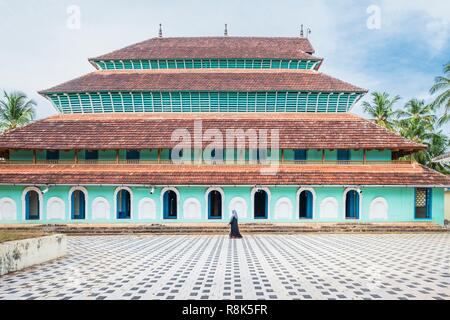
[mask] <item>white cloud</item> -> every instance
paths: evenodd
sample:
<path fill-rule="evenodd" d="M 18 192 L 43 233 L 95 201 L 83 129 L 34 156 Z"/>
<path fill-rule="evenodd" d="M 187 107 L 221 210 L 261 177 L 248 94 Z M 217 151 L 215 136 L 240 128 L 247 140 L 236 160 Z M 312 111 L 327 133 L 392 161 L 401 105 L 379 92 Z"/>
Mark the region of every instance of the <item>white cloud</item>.
<path fill-rule="evenodd" d="M 426 43 L 431 47 L 430 54 L 432 56 L 441 53 L 450 40 L 450 4 L 448 1 L 432 0 L 394 0 L 383 0 L 381 4 L 383 19 L 383 23 L 386 23 L 388 34 L 393 33 L 408 38 L 413 38 Z M 404 24 L 408 24 L 412 28 L 405 28 Z"/>

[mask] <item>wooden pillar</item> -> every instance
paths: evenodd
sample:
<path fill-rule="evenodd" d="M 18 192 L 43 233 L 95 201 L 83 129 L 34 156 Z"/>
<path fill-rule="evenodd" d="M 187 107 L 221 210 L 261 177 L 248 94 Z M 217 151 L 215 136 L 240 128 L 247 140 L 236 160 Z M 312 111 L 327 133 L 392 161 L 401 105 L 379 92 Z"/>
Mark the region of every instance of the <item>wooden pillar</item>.
<path fill-rule="evenodd" d="M 78 164 L 79 163 L 78 150 L 75 150 L 75 154 L 74 158 L 75 164 Z"/>
<path fill-rule="evenodd" d="M 33 150 L 33 164 L 36 164 L 37 162 L 37 155 L 36 152 L 37 154 L 36 150 Z"/>
<path fill-rule="evenodd" d="M 325 163 L 325 149 L 323 149 L 322 152 L 322 163 Z"/>
<path fill-rule="evenodd" d="M 119 164 L 120 162 L 120 150 L 116 150 L 116 163 Z"/>
<path fill-rule="evenodd" d="M 285 157 L 285 150 L 283 149 L 281 149 L 281 162 L 284 163 Z"/>
<path fill-rule="evenodd" d="M 161 161 L 161 150 L 162 149 L 158 148 L 157 157 L 157 159 L 158 165 Z"/>
<path fill-rule="evenodd" d="M 367 151 L 368 150 L 364 149 L 363 154 L 363 164 L 366 164 L 367 162 Z"/>

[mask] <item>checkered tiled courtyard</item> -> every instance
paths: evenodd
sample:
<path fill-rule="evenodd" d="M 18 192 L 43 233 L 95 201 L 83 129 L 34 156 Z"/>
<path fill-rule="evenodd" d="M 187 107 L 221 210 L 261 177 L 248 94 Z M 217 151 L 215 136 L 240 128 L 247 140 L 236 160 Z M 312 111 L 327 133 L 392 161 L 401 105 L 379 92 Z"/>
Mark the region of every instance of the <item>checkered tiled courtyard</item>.
<path fill-rule="evenodd" d="M 277 235 L 248 236 L 241 240 L 230 240 L 224 236 L 154 236 L 80 237 L 69 237 L 69 255 L 65 258 L 0 278 L 0 299 L 328 299 L 450 299 L 450 233 L 445 234 L 403 235 Z"/>

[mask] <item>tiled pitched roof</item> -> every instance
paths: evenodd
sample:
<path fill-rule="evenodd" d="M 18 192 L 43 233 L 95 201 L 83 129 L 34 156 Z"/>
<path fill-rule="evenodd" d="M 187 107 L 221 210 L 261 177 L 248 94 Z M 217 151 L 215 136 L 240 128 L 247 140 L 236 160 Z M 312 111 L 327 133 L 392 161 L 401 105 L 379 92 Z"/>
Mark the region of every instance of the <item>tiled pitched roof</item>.
<path fill-rule="evenodd" d="M 249 58 L 262 59 L 321 59 L 312 56 L 314 50 L 308 39 L 304 38 L 274 37 L 176 37 L 174 38 L 153 38 L 115 51 L 95 58 L 89 59 L 94 61 L 105 60 L 148 59 L 218 59 L 222 58 L 241 59 Z"/>
<path fill-rule="evenodd" d="M 450 178 L 427 168 L 413 164 L 392 166 L 338 166 L 334 165 L 316 166 L 281 166 L 276 175 L 262 175 L 260 171 L 261 167 L 253 166 L 190 166 L 168 165 L 126 165 L 118 166 L 84 165 L 65 166 L 61 165 L 23 166 L 0 166 L 0 184 L 9 185 L 15 184 L 22 185 L 154 185 L 202 185 L 206 186 L 217 185 L 323 185 L 334 186 L 341 185 L 382 186 L 430 186 L 445 187 L 450 186 Z"/>
<path fill-rule="evenodd" d="M 57 115 L 15 130 L 0 136 L 0 148 L 19 149 L 57 149 L 61 150 L 82 149 L 130 149 L 171 148 L 179 143 L 171 141 L 171 135 L 175 129 L 186 128 L 193 135 L 195 120 L 202 120 L 202 126 L 204 131 L 208 129 L 219 129 L 225 137 L 227 129 L 270 129 L 279 129 L 280 148 L 305 149 L 384 149 L 417 150 L 427 148 L 423 145 L 415 143 L 357 116 L 350 114 L 295 114 L 275 113 L 271 114 L 261 113 L 248 114 L 242 113 L 221 113 L 213 114 L 197 113 L 189 114 L 161 113 L 149 114 L 142 113 L 132 114 L 123 113 L 113 114 Z M 267 136 L 270 143 L 270 130 Z"/>
<path fill-rule="evenodd" d="M 91 73 L 49 89 L 40 92 L 41 94 L 79 92 L 117 91 L 199 91 L 306 91 L 339 92 L 366 92 L 368 91 L 319 72 L 311 70 L 275 70 L 271 69 L 257 70 L 250 70 L 236 69 L 230 70 L 214 69 L 184 70 L 177 69 L 173 70 L 163 70 L 99 71 Z"/>

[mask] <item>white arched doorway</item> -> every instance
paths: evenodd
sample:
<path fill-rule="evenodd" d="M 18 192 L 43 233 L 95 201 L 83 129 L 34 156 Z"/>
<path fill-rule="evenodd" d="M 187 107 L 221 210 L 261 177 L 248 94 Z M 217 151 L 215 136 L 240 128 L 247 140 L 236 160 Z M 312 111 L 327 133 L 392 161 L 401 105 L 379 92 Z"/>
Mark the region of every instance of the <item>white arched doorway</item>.
<path fill-rule="evenodd" d="M 25 188 L 22 194 L 22 219 L 25 221 L 41 220 L 43 211 L 43 193 L 39 188 L 35 187 L 29 187 Z"/>
<path fill-rule="evenodd" d="M 86 188 L 82 187 L 74 187 L 70 189 L 69 194 L 68 200 L 70 211 L 70 216 L 72 220 L 85 220 L 88 216 L 88 192 Z"/>
<path fill-rule="evenodd" d="M 301 188 L 297 191 L 296 200 L 297 208 L 296 215 L 297 213 L 297 218 L 302 219 L 313 219 L 316 215 L 316 204 L 315 206 L 316 194 L 314 188 Z"/>
<path fill-rule="evenodd" d="M 161 209 L 161 218 L 168 220 L 174 220 L 178 219 L 179 214 L 180 202 L 180 194 L 177 188 L 171 187 L 167 187 L 162 189 L 160 197 Z"/>
<path fill-rule="evenodd" d="M 251 193 L 252 204 L 253 218 L 256 219 L 269 219 L 270 215 L 271 193 L 269 188 L 263 187 L 254 187 Z"/>
<path fill-rule="evenodd" d="M 114 197 L 114 211 L 116 219 L 125 220 L 129 220 L 133 219 L 133 193 L 131 189 L 127 187 L 120 187 L 115 190 Z"/>
<path fill-rule="evenodd" d="M 217 219 L 219 220 L 223 218 L 223 212 L 224 208 L 225 196 L 224 192 L 222 188 L 213 187 L 208 189 L 205 193 L 205 204 L 206 202 L 205 211 L 205 216 L 209 219 Z"/>
<path fill-rule="evenodd" d="M 356 220 L 360 219 L 362 204 L 362 193 L 360 189 L 354 188 L 347 188 L 344 192 L 343 197 L 344 211 L 344 215 L 345 219 Z"/>

